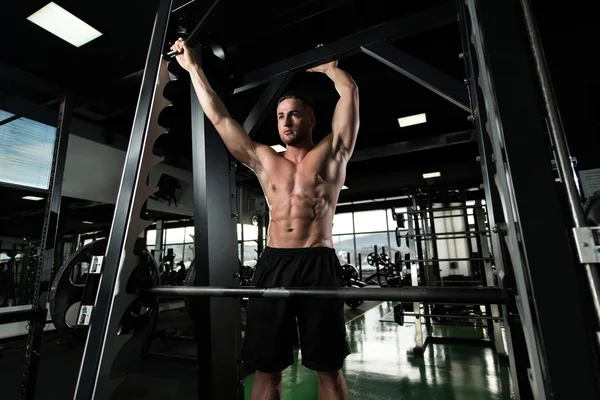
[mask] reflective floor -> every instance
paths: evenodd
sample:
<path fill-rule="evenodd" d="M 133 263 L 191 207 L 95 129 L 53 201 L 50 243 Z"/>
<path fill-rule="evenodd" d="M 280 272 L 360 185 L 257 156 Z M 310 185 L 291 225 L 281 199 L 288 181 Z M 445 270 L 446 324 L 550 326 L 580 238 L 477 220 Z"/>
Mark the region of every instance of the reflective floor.
<path fill-rule="evenodd" d="M 392 303 L 383 303 L 347 324 L 347 331 L 352 353 L 346 360 L 344 371 L 351 399 L 387 400 L 392 399 L 433 399 L 437 400 L 466 399 L 510 399 L 512 392 L 509 369 L 506 362 L 500 362 L 490 347 L 462 344 L 429 344 L 422 357 L 412 356 L 412 350 L 415 345 L 414 324 L 400 326 L 394 323 L 379 321 L 393 309 Z M 301 366 L 301 354 L 297 354 L 296 363 L 284 371 L 282 399 L 291 400 L 306 400 L 317 399 L 318 378 L 315 373 Z M 438 337 L 452 337 L 485 338 L 485 330 L 479 327 L 455 326 L 434 326 L 432 334 Z M 246 400 L 250 398 L 252 376 L 245 381 Z"/>

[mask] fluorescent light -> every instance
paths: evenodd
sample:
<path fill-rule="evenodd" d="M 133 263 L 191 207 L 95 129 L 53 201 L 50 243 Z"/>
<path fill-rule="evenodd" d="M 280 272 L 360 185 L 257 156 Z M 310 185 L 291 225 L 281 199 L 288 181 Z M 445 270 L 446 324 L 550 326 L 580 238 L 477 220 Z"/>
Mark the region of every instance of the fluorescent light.
<path fill-rule="evenodd" d="M 94 222 L 88 221 L 82 221 L 83 224 L 94 224 Z"/>
<path fill-rule="evenodd" d="M 440 177 L 441 175 L 441 173 L 439 172 L 433 172 L 431 173 L 425 173 L 422 175 L 424 179 L 428 179 Z"/>
<path fill-rule="evenodd" d="M 419 114 L 401 118 L 398 118 L 398 120 L 400 127 L 405 127 L 418 124 L 424 123 L 427 121 L 426 118 L 426 113 L 421 113 L 423 114 Z"/>
<path fill-rule="evenodd" d="M 482 189 L 479 187 L 472 187 L 474 188 L 470 188 L 466 191 L 473 192 L 478 191 Z"/>
<path fill-rule="evenodd" d="M 280 145 L 272 145 L 274 146 L 269 146 L 278 153 L 285 151 L 286 151 L 286 148 Z"/>
<path fill-rule="evenodd" d="M 341 189 L 342 190 L 350 189 L 345 185 L 343 185 Z"/>
<path fill-rule="evenodd" d="M 25 196 L 21 198 L 25 200 L 37 201 L 44 200 L 44 198 L 43 197 L 31 196 Z"/>
<path fill-rule="evenodd" d="M 101 36 L 103 34 L 53 2 L 51 2 L 27 18 L 30 21 L 71 44 L 77 48 Z"/>

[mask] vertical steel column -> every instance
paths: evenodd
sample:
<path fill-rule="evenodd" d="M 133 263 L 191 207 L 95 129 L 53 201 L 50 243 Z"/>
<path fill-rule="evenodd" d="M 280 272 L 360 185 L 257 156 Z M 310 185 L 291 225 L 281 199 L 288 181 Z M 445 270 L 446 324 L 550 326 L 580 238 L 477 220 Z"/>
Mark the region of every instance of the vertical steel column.
<path fill-rule="evenodd" d="M 78 400 L 101 399 L 110 398 L 113 387 L 110 378 L 114 361 L 120 351 L 131 336 L 127 333 L 119 332 L 119 323 L 131 302 L 135 301 L 135 296 L 126 293 L 125 286 L 137 263 L 137 259 L 133 253 L 134 242 L 137 238 L 150 223 L 141 219 L 141 209 L 153 189 L 146 186 L 147 175 L 154 164 L 161 159 L 151 155 L 152 148 L 146 146 L 150 130 L 156 138 L 166 129 L 158 129 L 156 122 L 161 108 L 169 103 L 157 91 L 160 69 L 163 78 L 160 83 L 164 86 L 169 76 L 162 56 L 171 7 L 171 0 L 160 0 L 155 20 L 147 57 L 134 121 L 127 152 L 116 205 L 102 270 L 102 274 L 90 323 L 90 327 L 74 396 Z"/>
<path fill-rule="evenodd" d="M 240 252 L 240 262 L 244 265 L 244 241 L 243 218 L 244 213 L 243 202 L 244 197 L 243 193 L 243 189 L 241 186 L 238 191 L 239 191 L 239 209 L 238 222 L 240 225 L 240 233 L 241 237 L 238 237 L 238 244 Z"/>
<path fill-rule="evenodd" d="M 485 164 L 494 168 L 489 176 L 497 186 L 504 217 L 501 225 L 497 220 L 492 229 L 506 244 L 514 274 L 513 290 L 526 345 L 528 363 L 527 382 L 520 377 L 517 383 L 521 396 L 525 398 L 528 382 L 533 398 L 566 398 L 572 395 L 572 382 L 577 382 L 579 392 L 587 398 L 599 398 L 597 371 L 591 337 L 591 320 L 585 314 L 587 304 L 583 301 L 580 283 L 584 273 L 575 265 L 575 255 L 568 237 L 570 221 L 563 218 L 563 199 L 555 184 L 550 164 L 540 91 L 530 50 L 527 45 L 527 36 L 518 0 L 508 0 L 494 3 L 478 0 L 460 0 L 459 8 L 464 14 L 468 49 L 474 48 L 469 61 L 472 67 L 471 95 L 486 109 L 474 108 L 474 117 L 481 120 L 481 134 L 490 146 L 490 157 Z M 556 314 L 569 313 L 569 324 L 556 324 Z M 548 270 L 549 266 L 560 266 L 560 274 Z M 526 353 L 516 347 L 517 357 L 523 358 Z M 556 297 L 556 288 L 560 288 L 563 297 Z M 554 215 L 551 219 L 538 217 L 541 215 Z M 504 272 L 500 271 L 499 279 L 505 279 Z"/>
<path fill-rule="evenodd" d="M 154 251 L 155 249 L 155 257 L 159 264 L 162 259 L 162 253 L 164 240 L 163 240 L 165 236 L 164 221 L 160 220 L 161 221 L 157 221 L 156 225 L 155 246 Z"/>
<path fill-rule="evenodd" d="M 459 211 L 463 216 L 465 227 L 465 232 L 467 232 L 466 242 L 467 242 L 468 253 L 468 257 L 473 257 L 473 248 L 471 238 L 471 230 L 469 225 L 467 200 L 465 191 L 461 189 L 461 202 L 464 207 L 465 208 Z M 476 280 L 476 277 L 474 263 L 477 265 L 480 265 L 480 261 L 469 261 L 469 268 L 471 275 L 471 280 Z M 475 208 L 473 208 L 473 215 L 475 218 Z M 474 229 L 477 230 L 477 228 Z"/>
<path fill-rule="evenodd" d="M 232 171 L 229 155 L 217 131 L 205 115 L 192 87 L 191 100 L 193 169 L 196 275 L 195 286 L 224 286 L 231 287 L 240 283 L 236 279 L 239 269 L 236 247 L 237 240 L 236 229 L 237 216 L 235 202 L 223 201 L 233 197 L 230 175 Z M 241 320 L 240 301 L 235 298 L 195 298 L 192 303 L 195 317 L 198 358 L 198 398 L 203 400 L 242 399 L 244 394 L 241 365 L 238 361 L 241 348 Z M 197 59 L 201 62 L 201 54 L 197 53 Z"/>
<path fill-rule="evenodd" d="M 487 129 L 487 117 L 484 103 L 478 81 L 478 73 L 477 56 L 473 43 L 475 36 L 468 18 L 469 14 L 464 0 L 457 0 L 458 13 L 463 53 L 461 54 L 468 78 L 466 82 L 470 94 L 474 125 L 476 129 L 480 163 L 486 204 L 488 229 L 499 231 L 505 226 L 503 210 L 498 187 L 495 180 L 496 172 L 491 141 Z M 512 380 L 516 398 L 529 398 L 533 396 L 528 372 L 529 364 L 524 331 L 522 326 L 514 326 L 508 318 L 504 327 L 507 338 L 508 354 Z M 494 265 L 496 267 L 499 287 L 505 289 L 513 283 L 514 276 L 510 259 L 505 253 L 506 245 L 499 234 L 491 233 L 490 241 Z M 510 310 L 519 311 L 512 307 L 501 305 L 504 316 L 508 315 Z"/>
<path fill-rule="evenodd" d="M 490 260 L 491 254 L 488 241 L 485 233 L 486 229 L 484 210 L 479 205 L 474 208 L 475 226 L 475 230 L 483 233 L 477 233 L 480 255 L 481 258 L 485 259 L 482 279 L 487 287 L 492 287 L 496 286 L 494 282 L 494 277 L 492 269 L 492 263 Z M 488 320 L 488 330 L 492 340 L 497 354 L 503 356 L 507 355 L 504 346 L 500 322 L 496 320 Z M 486 314 L 495 317 L 500 317 L 498 304 L 486 304 Z"/>
<path fill-rule="evenodd" d="M 54 261 L 55 247 L 60 213 L 62 189 L 62 183 L 67 151 L 72 107 L 71 98 L 65 97 L 60 106 L 57 125 L 54 151 L 49 180 L 49 187 L 41 241 L 41 254 L 39 258 L 33 294 L 33 306 L 34 318 L 30 320 L 26 351 L 26 358 L 23 376 L 21 399 L 33 399 L 35 395 L 35 389 L 41 352 L 43 330 L 46 324 L 47 312 L 47 298 Z"/>
<path fill-rule="evenodd" d="M 419 239 L 418 237 L 414 237 L 417 231 L 414 224 L 418 223 L 417 218 L 417 214 L 412 214 L 413 207 L 407 207 L 408 215 L 407 213 L 408 229 L 408 237 L 411 238 L 410 243 L 411 253 L 419 258 L 422 258 L 422 254 L 417 243 Z M 419 316 L 415 316 L 415 342 L 414 353 L 422 353 L 424 349 L 423 329 L 421 319 Z M 411 271 L 411 283 L 413 287 L 419 286 L 418 276 L 419 274 L 419 270 L 416 262 L 411 261 L 410 267 Z M 413 302 L 413 312 L 416 314 L 421 314 L 420 302 Z M 416 207 L 414 207 L 415 211 Z"/>

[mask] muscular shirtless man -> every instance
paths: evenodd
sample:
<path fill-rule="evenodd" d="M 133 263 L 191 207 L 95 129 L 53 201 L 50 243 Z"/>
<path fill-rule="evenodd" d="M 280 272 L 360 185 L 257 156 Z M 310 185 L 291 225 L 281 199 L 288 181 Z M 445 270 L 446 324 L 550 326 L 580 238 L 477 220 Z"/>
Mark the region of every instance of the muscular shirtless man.
<path fill-rule="evenodd" d="M 330 287 L 341 286 L 340 264 L 333 248 L 332 223 L 340 191 L 345 180 L 346 165 L 352 154 L 359 127 L 359 99 L 357 85 L 348 73 L 338 68 L 336 61 L 322 64 L 307 71 L 325 73 L 333 82 L 340 97 L 334 112 L 331 133 L 315 145 L 311 135 L 316 122 L 312 103 L 308 97 L 299 93 L 289 93 L 281 98 L 277 107 L 277 118 L 280 137 L 287 147 L 285 152 L 278 154 L 269 146 L 252 141 L 239 123 L 232 118 L 221 100 L 212 88 L 185 41 L 180 38 L 171 48 L 179 53 L 177 59 L 180 65 L 189 72 L 197 96 L 206 115 L 215 127 L 231 154 L 254 171 L 263 187 L 270 209 L 270 220 L 267 246 L 257 264 L 253 284 L 259 287 Z M 279 399 L 281 391 L 281 371 L 293 363 L 293 345 L 296 334 L 296 318 L 300 337 L 303 365 L 319 373 L 319 399 L 348 399 L 348 391 L 341 370 L 344 360 L 349 353 L 346 335 L 342 301 L 326 299 L 273 299 L 258 298 L 250 300 L 247 317 L 247 327 L 242 357 L 246 365 L 256 371 L 251 399 Z"/>

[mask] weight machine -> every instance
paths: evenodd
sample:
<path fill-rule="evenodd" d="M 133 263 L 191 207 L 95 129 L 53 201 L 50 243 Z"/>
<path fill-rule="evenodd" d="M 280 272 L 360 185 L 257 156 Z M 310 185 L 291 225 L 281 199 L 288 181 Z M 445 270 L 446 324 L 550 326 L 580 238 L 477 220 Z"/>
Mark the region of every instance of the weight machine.
<path fill-rule="evenodd" d="M 471 288 L 460 288 L 464 302 L 498 302 L 503 315 L 516 314 L 519 319 L 509 319 L 506 325 L 509 358 L 517 398 L 568 398 L 574 381 L 585 398 L 599 398 L 596 364 L 597 345 L 589 336 L 597 336 L 600 313 L 596 265 L 581 251 L 578 265 L 572 244 L 565 240 L 566 232 L 572 231 L 579 240 L 574 248 L 581 250 L 582 235 L 592 235 L 585 225 L 570 169 L 568 153 L 527 0 L 496 2 L 457 0 L 457 8 L 441 6 L 332 43 L 245 75 L 236 93 L 270 82 L 244 125 L 250 134 L 294 72 L 359 50 L 406 74 L 411 62 L 403 63 L 383 41 L 387 37 L 407 37 L 428 21 L 446 18 L 459 22 L 469 97 L 464 87 L 445 84 L 438 74 L 422 70 L 408 76 L 469 111 L 477 132 L 489 225 L 492 231 L 490 252 L 497 268 L 501 293 L 511 292 L 506 303 L 496 294 L 493 299 L 474 296 Z M 172 1 L 160 0 L 110 236 L 102 265 L 102 278 L 89 316 L 89 328 L 75 399 L 107 399 L 117 383 L 110 376 L 120 367 L 114 363 L 122 347 L 136 336 L 121 325 L 123 314 L 143 297 L 127 291 L 126 285 L 137 267 L 139 255 L 135 251 L 135 242 L 141 231 L 152 222 L 144 220 L 143 204 L 154 190 L 145 184 L 149 170 L 161 160 L 152 153 L 151 147 L 164 130 L 156 124 L 159 113 L 171 103 L 161 95 L 170 78 L 164 55 Z M 256 296 L 259 292 L 242 288 L 234 292 L 222 288 L 232 286 L 237 268 L 235 242 L 235 167 L 192 93 L 192 128 L 194 163 L 195 255 L 199 266 L 194 284 L 207 287 L 178 288 L 148 287 L 139 292 L 168 295 Z M 194 311 L 203 322 L 197 336 L 199 386 L 206 390 L 201 398 L 242 399 L 241 366 L 235 363 L 240 346 L 239 305 L 233 298 L 194 299 Z M 433 296 L 415 286 L 411 288 L 363 288 L 345 293 L 368 298 L 407 300 L 417 302 L 447 302 L 449 297 Z M 551 170 L 543 117 L 547 118 L 564 191 L 557 190 Z M 307 292 L 270 289 L 259 295 L 302 296 Z M 588 283 L 592 308 L 581 295 L 580 280 Z M 557 326 L 555 315 L 569 312 L 569 325 Z M 560 265 L 562 274 L 548 274 L 548 265 Z M 571 210 L 572 220 L 561 217 L 565 204 Z M 36 378 L 28 375 L 25 382 L 32 389 Z M 37 356 L 28 351 L 28 369 Z M 539 218 L 541 205 L 544 216 L 552 215 L 556 218 Z M 482 254 L 481 261 L 492 261 L 492 257 Z M 564 298 L 570 299 L 569 309 L 564 309 Z M 35 326 L 32 337 L 39 339 Z M 581 278 L 578 267 L 586 271 Z M 491 297 L 495 291 L 483 291 Z M 562 202 L 566 192 L 568 203 Z"/>

